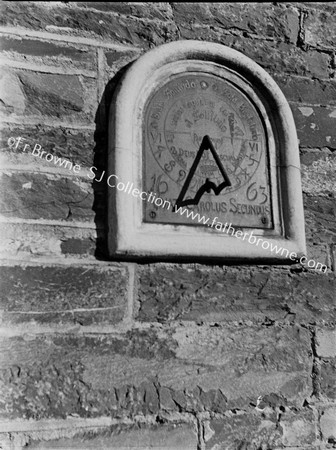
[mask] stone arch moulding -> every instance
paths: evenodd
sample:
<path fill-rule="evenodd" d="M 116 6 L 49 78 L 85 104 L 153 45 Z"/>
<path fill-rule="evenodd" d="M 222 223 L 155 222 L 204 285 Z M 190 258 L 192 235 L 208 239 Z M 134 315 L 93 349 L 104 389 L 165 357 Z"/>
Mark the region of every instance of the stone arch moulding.
<path fill-rule="evenodd" d="M 255 62 L 239 52 L 220 44 L 189 40 L 165 44 L 144 54 L 128 69 L 116 88 L 110 108 L 109 127 L 108 204 L 109 211 L 108 236 L 109 252 L 112 259 L 175 261 L 191 262 L 203 261 L 280 264 L 297 262 L 306 252 L 298 143 L 293 116 L 285 97 L 271 76 Z"/>

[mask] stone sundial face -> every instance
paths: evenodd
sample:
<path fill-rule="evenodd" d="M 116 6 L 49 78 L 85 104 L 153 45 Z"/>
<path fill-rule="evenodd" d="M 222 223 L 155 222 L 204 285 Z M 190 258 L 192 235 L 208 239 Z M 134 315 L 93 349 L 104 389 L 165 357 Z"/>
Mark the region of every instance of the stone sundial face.
<path fill-rule="evenodd" d="M 109 171 L 133 187 L 132 195 L 109 189 L 109 249 L 112 256 L 120 256 L 126 260 L 136 258 L 162 261 L 238 263 L 250 264 L 294 262 L 306 252 L 299 151 L 295 124 L 290 107 L 279 87 L 266 71 L 247 56 L 224 45 L 201 41 L 183 40 L 162 45 L 141 56 L 126 72 L 115 91 L 110 111 L 109 136 Z"/>
<path fill-rule="evenodd" d="M 186 207 L 190 210 L 223 223 L 227 222 L 238 227 L 273 228 L 273 221 L 267 140 L 261 116 L 253 102 L 242 89 L 229 80 L 213 74 L 198 72 L 186 72 L 171 76 L 168 81 L 152 94 L 145 106 L 143 126 L 143 189 L 148 192 L 152 192 L 173 205 Z M 194 220 L 147 202 L 143 206 L 143 218 L 144 222 L 174 224 L 197 225 Z"/>

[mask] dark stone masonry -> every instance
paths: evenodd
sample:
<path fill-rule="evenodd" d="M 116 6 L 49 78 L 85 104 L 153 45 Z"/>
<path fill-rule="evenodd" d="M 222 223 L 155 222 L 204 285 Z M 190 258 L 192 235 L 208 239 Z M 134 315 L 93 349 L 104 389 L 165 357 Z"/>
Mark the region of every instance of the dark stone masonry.
<path fill-rule="evenodd" d="M 1 3 L 0 26 L 1 70 L 0 112 L 2 119 L 0 225 L 1 244 L 0 429 L 1 450 L 139 449 L 200 450 L 323 450 L 336 448 L 336 342 L 335 321 L 336 299 L 336 2 L 210 3 L 58 2 L 6 1 Z M 107 220 L 107 184 L 93 183 L 89 177 L 30 153 L 36 144 L 51 155 L 81 166 L 81 173 L 94 165 L 100 172 L 107 169 L 108 111 L 114 87 L 123 70 L 147 51 L 166 42 L 195 39 L 223 44 L 239 51 L 256 61 L 274 78 L 285 95 L 292 110 L 298 134 L 308 256 L 329 267 L 326 273 L 300 266 L 215 265 L 109 261 L 107 254 Z M 7 145 L 10 138 L 24 138 L 19 146 Z M 26 143 L 31 151 L 22 151 Z"/>

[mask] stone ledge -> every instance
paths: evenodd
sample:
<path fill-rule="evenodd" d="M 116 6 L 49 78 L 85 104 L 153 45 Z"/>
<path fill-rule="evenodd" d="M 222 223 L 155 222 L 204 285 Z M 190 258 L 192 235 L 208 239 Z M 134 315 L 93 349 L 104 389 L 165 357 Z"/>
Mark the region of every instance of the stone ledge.
<path fill-rule="evenodd" d="M 90 420 L 70 419 L 62 421 L 41 421 L 28 425 L 22 422 L 22 427 L 14 422 L 12 427 L 5 427 L 10 436 L 0 431 L 0 442 L 5 450 L 42 450 L 51 449 L 68 450 L 72 449 L 85 450 L 93 449 L 106 450 L 113 448 L 120 450 L 127 450 L 131 449 L 146 450 L 151 448 L 157 450 L 197 450 L 197 435 L 195 425 L 191 423 L 175 423 L 155 424 L 155 418 L 146 422 L 138 422 L 124 421 L 124 423 L 102 417 L 97 419 Z"/>

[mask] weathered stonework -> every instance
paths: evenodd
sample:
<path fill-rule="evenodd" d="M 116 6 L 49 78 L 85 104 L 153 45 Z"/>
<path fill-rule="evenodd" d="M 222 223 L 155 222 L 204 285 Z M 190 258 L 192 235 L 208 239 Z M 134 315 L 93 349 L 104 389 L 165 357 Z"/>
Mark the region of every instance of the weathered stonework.
<path fill-rule="evenodd" d="M 118 266 L 109 268 L 76 267 L 68 268 L 60 266 L 14 267 L 2 268 L 2 291 L 0 295 L 1 308 L 3 312 L 2 319 L 2 324 L 27 324 L 31 323 L 35 325 L 66 324 L 88 325 L 101 323 L 116 324 L 124 319 L 127 303 L 127 273 L 124 268 Z"/>
<path fill-rule="evenodd" d="M 0 20 L 2 75 L 0 111 L 3 124 L 0 149 L 2 173 L 0 207 L 1 264 L 0 401 L 0 447 L 5 450 L 162 448 L 173 450 L 325 450 L 336 447 L 335 426 L 336 377 L 335 332 L 336 208 L 335 196 L 336 100 L 335 77 L 335 4 L 325 2 L 243 3 L 16 2 L 3 2 Z M 129 65 L 154 46 L 186 38 L 222 44 L 239 51 L 261 65 L 277 81 L 293 112 L 299 140 L 308 256 L 328 266 L 327 274 L 300 266 L 221 266 L 210 264 L 121 263 L 107 258 L 107 231 L 114 223 L 107 224 L 107 185 L 87 178 L 91 166 L 96 166 L 99 174 L 107 170 L 108 110 L 116 84 Z M 81 166 L 80 174 L 30 154 L 36 143 L 49 153 Z M 28 152 L 7 143 L 12 136 L 31 146 Z"/>
<path fill-rule="evenodd" d="M 336 280 L 333 276 L 322 278 L 318 275 L 297 273 L 285 273 L 280 270 L 229 268 L 216 267 L 202 271 L 201 266 L 193 267 L 168 267 L 161 265 L 154 266 L 144 266 L 139 276 L 139 300 L 138 319 L 143 321 L 167 323 L 171 320 L 188 320 L 202 322 L 227 323 L 225 322 L 241 323 L 252 321 L 262 323 L 275 322 L 322 323 L 334 320 L 335 305 L 334 294 Z"/>

